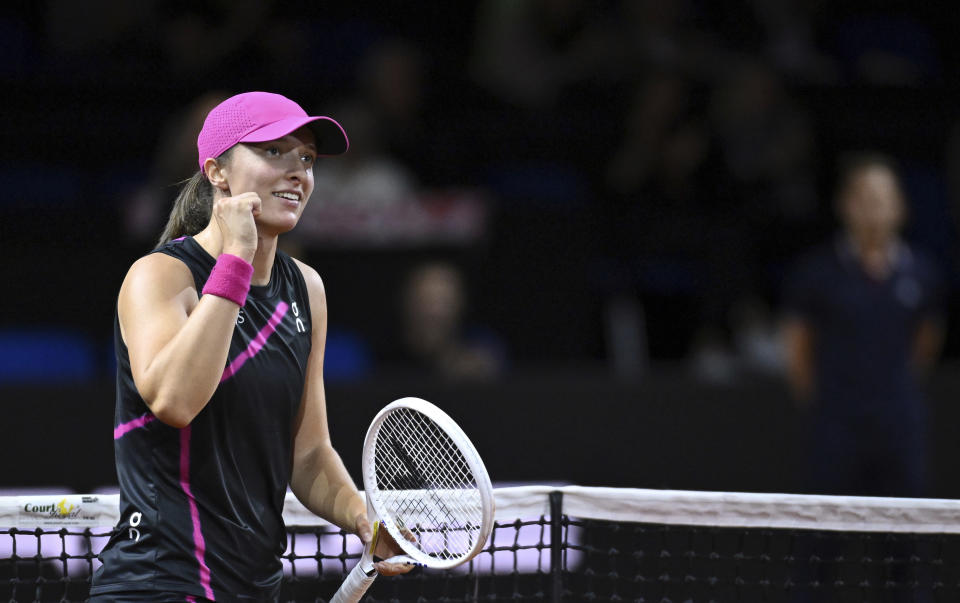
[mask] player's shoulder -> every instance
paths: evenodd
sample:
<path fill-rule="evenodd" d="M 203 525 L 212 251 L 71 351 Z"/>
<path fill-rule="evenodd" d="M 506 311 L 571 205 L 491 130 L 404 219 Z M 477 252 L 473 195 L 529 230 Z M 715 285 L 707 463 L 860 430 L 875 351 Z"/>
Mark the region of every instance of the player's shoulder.
<path fill-rule="evenodd" d="M 117 310 L 121 320 L 142 311 L 152 312 L 162 308 L 180 307 L 188 314 L 199 298 L 196 283 L 189 268 L 178 259 L 160 253 L 152 253 L 137 260 L 133 263 L 124 278 L 119 291 L 117 301 Z"/>
<path fill-rule="evenodd" d="M 300 271 L 310 296 L 312 303 L 319 302 L 324 304 L 326 295 L 324 282 L 319 274 L 313 267 L 299 259 L 288 256 Z"/>
<path fill-rule="evenodd" d="M 193 286 L 193 278 L 188 267 L 182 260 L 163 253 L 151 253 L 137 259 L 128 270 L 124 280 L 124 286 L 143 284 L 158 287 L 187 285 Z"/>
<path fill-rule="evenodd" d="M 291 256 L 288 256 L 300 271 L 308 287 L 315 286 L 323 287 L 323 282 L 318 272 L 311 266 L 305 262 Z"/>

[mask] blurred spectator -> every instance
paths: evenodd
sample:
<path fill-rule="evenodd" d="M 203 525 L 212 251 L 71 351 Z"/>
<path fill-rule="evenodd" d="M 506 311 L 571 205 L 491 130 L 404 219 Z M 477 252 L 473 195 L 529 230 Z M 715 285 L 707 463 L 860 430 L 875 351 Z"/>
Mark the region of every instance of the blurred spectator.
<path fill-rule="evenodd" d="M 689 176 L 703 162 L 707 144 L 706 135 L 701 124 L 691 119 L 693 86 L 684 77 L 670 72 L 659 72 L 650 75 L 638 85 L 623 127 L 624 136 L 608 163 L 605 175 L 607 191 L 619 196 L 635 195 L 648 186 L 652 179 L 665 178 L 667 187 L 687 187 L 692 185 Z"/>
<path fill-rule="evenodd" d="M 615 215 L 613 226 L 619 234 L 616 253 L 637 267 L 641 296 L 664 296 L 674 299 L 684 295 L 694 299 L 690 340 L 685 351 L 695 375 L 712 382 L 728 382 L 742 371 L 777 371 L 780 365 L 775 326 L 762 285 L 763 262 L 774 259 L 776 249 L 761 246 L 764 231 L 786 232 L 801 219 L 810 219 L 815 208 L 803 190 L 804 208 L 795 208 L 797 178 L 812 189 L 809 147 L 791 140 L 793 122 L 784 124 L 782 102 L 769 99 L 771 93 L 749 78 L 716 92 L 708 106 L 702 100 L 707 85 L 669 71 L 653 73 L 641 82 L 625 121 L 624 136 L 607 164 L 605 187 Z M 751 138 L 761 145 L 759 151 L 748 148 Z M 738 98 L 718 100 L 721 95 L 735 96 L 733 90 L 741 92 Z M 750 122 L 747 114 L 752 112 L 761 125 Z M 784 242 L 771 235 L 771 247 Z M 791 147 L 772 150 L 778 142 Z M 752 86 L 761 90 L 740 91 Z M 657 322 L 655 309 L 650 322 Z"/>
<path fill-rule="evenodd" d="M 413 38 L 401 36 L 387 36 L 368 46 L 357 66 L 354 92 L 345 105 L 370 114 L 379 145 L 379 151 L 404 166 L 424 189 L 457 188 L 476 185 L 479 161 L 489 159 L 477 138 L 489 125 L 478 120 L 470 105 L 472 92 L 458 82 L 457 77 L 443 71 L 442 65 L 450 57 L 439 57 L 427 51 L 430 46 Z"/>
<path fill-rule="evenodd" d="M 746 58 L 738 62 L 728 78 L 716 88 L 711 100 L 710 115 L 725 169 L 730 178 L 732 202 L 745 204 L 745 212 L 766 224 L 772 221 L 779 224 L 803 222 L 811 219 L 818 208 L 814 174 L 815 149 L 812 125 L 806 110 L 790 94 L 779 73 L 764 61 Z"/>
<path fill-rule="evenodd" d="M 249 77 L 250 70 L 268 48 L 258 45 L 258 40 L 273 22 L 271 16 L 276 4 L 273 0 L 216 0 L 204 3 L 156 2 L 120 3 L 106 0 L 78 3 L 67 0 L 48 0 L 45 19 L 47 41 L 55 55 L 54 68 L 58 68 L 65 78 L 80 75 L 109 81 L 124 78 L 149 77 L 156 81 L 170 80 L 181 86 L 186 80 L 203 81 L 206 88 L 212 82 L 223 82 L 224 75 Z"/>
<path fill-rule="evenodd" d="M 835 84 L 839 78 L 838 67 L 833 59 L 827 55 L 818 47 L 815 24 L 816 18 L 824 7 L 824 0 L 750 0 L 750 4 L 755 17 L 763 31 L 765 46 L 763 53 L 780 72 L 791 79 L 802 83 L 821 84 Z"/>
<path fill-rule="evenodd" d="M 608 162 L 605 174 L 605 190 L 612 214 L 611 225 L 615 255 L 626 260 L 636 278 L 640 296 L 648 314 L 654 348 L 651 353 L 656 356 L 661 307 L 672 317 L 677 299 L 694 299 L 690 327 L 682 329 L 673 328 L 671 337 L 687 339 L 693 331 L 699 345 L 698 370 L 714 379 L 726 379 L 728 371 L 726 359 L 717 353 L 707 353 L 707 339 L 722 341 L 721 333 L 715 332 L 722 324 L 723 290 L 735 283 L 726 274 L 733 267 L 743 265 L 724 251 L 734 246 L 730 243 L 730 212 L 716 197 L 717 162 L 701 97 L 704 89 L 692 79 L 670 71 L 652 73 L 639 83 L 625 120 L 623 137 Z M 669 351 L 670 356 L 687 353 L 688 342 L 684 341 L 679 350 Z"/>
<path fill-rule="evenodd" d="M 456 380 L 485 380 L 500 377 L 506 368 L 504 344 L 497 335 L 487 329 L 467 322 L 468 294 L 463 275 L 457 268 L 446 262 L 425 262 L 413 270 L 404 283 L 401 304 L 400 332 L 393 342 L 396 347 L 387 354 L 383 367 Z"/>
<path fill-rule="evenodd" d="M 197 79 L 220 76 L 218 70 L 229 71 L 231 75 L 247 76 L 252 57 L 261 55 L 264 47 L 258 46 L 259 39 L 267 33 L 273 23 L 272 13 L 276 4 L 275 0 L 216 0 L 203 3 L 176 3 L 171 7 L 165 4 L 160 12 L 163 17 L 159 23 L 161 36 L 159 46 L 170 74 L 178 81 L 188 78 Z"/>
<path fill-rule="evenodd" d="M 479 237 L 485 225 L 486 201 L 483 195 L 460 182 L 446 183 L 440 175 L 446 168 L 437 167 L 446 160 L 433 147 L 444 148 L 438 143 L 445 135 L 432 116 L 428 133 L 424 104 L 424 56 L 417 44 L 402 38 L 386 38 L 372 44 L 358 66 L 357 87 L 329 111 L 344 127 L 350 139 L 350 151 L 336 162 L 318 161 L 315 170 L 315 190 L 298 226 L 285 244 L 291 253 L 297 252 L 293 244 L 306 251 L 326 246 L 356 245 L 369 247 L 439 243 L 467 244 Z"/>
<path fill-rule="evenodd" d="M 923 253 L 900 238 L 906 212 L 905 200 L 893 163 L 881 155 L 868 154 L 851 157 L 842 168 L 838 185 L 837 209 L 843 228 L 833 240 L 806 254 L 788 281 L 785 294 L 785 337 L 789 382 L 797 399 L 810 413 L 812 421 L 811 448 L 807 457 L 813 491 L 829 494 L 923 496 L 927 489 L 927 412 L 921 391 L 922 379 L 938 357 L 942 335 L 940 293 L 941 282 L 935 266 Z"/>
<path fill-rule="evenodd" d="M 437 132 L 428 132 L 424 106 L 426 93 L 424 78 L 428 76 L 425 56 L 420 47 L 410 40 L 398 37 L 381 40 L 368 50 L 358 66 L 356 93 L 348 105 L 367 113 L 372 121 L 369 125 L 376 133 L 376 137 L 379 142 L 377 151 L 392 156 L 412 170 L 421 170 L 421 166 L 427 167 L 416 175 L 427 184 L 432 184 L 429 169 L 434 163 L 430 142 Z"/>
<path fill-rule="evenodd" d="M 699 7 L 692 1 L 629 0 L 607 3 L 595 3 L 578 0 L 488 0 L 480 3 L 470 68 L 473 79 L 497 98 L 517 106 L 532 108 L 549 108 L 564 94 L 586 83 L 596 86 L 608 87 L 631 82 L 651 72 L 668 72 L 699 81 L 714 80 L 721 71 L 729 55 L 709 29 L 697 22 Z"/>
<path fill-rule="evenodd" d="M 131 198 L 120 204 L 124 223 L 124 232 L 129 242 L 137 244 L 148 242 L 152 243 L 162 229 L 179 184 L 193 175 L 198 170 L 195 159 L 198 135 L 208 112 L 230 95 L 224 91 L 214 91 L 202 94 L 166 120 L 152 158 L 147 179 L 140 188 L 133 192 Z"/>
<path fill-rule="evenodd" d="M 694 368 L 703 378 L 727 380 L 742 368 L 775 369 L 777 356 L 759 350 L 769 348 L 776 331 L 772 321 L 757 322 L 760 316 L 769 314 L 768 306 L 774 296 L 773 271 L 797 249 L 792 248 L 815 226 L 818 214 L 813 133 L 807 113 L 789 94 L 777 72 L 765 62 L 752 58 L 743 58 L 733 68 L 729 78 L 715 88 L 710 99 L 709 118 L 717 155 L 717 180 L 707 211 L 714 214 L 705 236 L 710 243 L 704 259 L 708 268 L 703 319 L 700 332 L 696 334 L 690 356 Z M 758 348 L 760 332 L 765 343 Z"/>
<path fill-rule="evenodd" d="M 615 20 L 611 25 L 613 44 L 609 46 L 615 51 L 604 55 L 601 63 L 590 67 L 603 71 L 610 68 L 606 63 L 616 65 L 626 75 L 638 75 L 651 72 L 668 72 L 700 82 L 711 82 L 722 76 L 732 55 L 713 27 L 704 27 L 704 6 L 690 0 L 663 2 L 659 0 L 621 0 L 616 3 Z M 732 7 L 725 5 L 722 10 L 727 13 L 732 12 Z"/>
<path fill-rule="evenodd" d="M 573 84 L 596 75 L 609 45 L 603 36 L 595 35 L 588 27 L 598 15 L 593 4 L 580 0 L 485 0 L 479 4 L 475 34 L 469 68 L 472 78 L 482 87 L 504 102 L 523 107 L 544 107 L 552 105 L 561 91 Z"/>

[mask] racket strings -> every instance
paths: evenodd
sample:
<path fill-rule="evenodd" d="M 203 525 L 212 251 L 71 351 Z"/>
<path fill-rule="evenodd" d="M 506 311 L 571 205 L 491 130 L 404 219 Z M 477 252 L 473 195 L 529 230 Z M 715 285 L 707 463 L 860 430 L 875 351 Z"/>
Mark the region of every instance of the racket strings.
<path fill-rule="evenodd" d="M 475 478 L 464 455 L 453 439 L 430 419 L 417 411 L 404 408 L 393 413 L 385 419 L 380 428 L 375 447 L 376 498 L 386 511 L 385 517 L 393 518 L 398 529 L 411 531 L 417 538 L 416 546 L 426 554 L 443 559 L 454 559 L 468 554 L 479 536 L 482 514 L 481 498 Z"/>
<path fill-rule="evenodd" d="M 434 486 L 439 488 L 464 486 L 475 487 L 476 483 L 463 455 L 449 436 L 431 421 L 413 410 L 406 414 L 396 413 L 397 417 L 396 428 L 389 434 L 396 440 L 401 440 L 402 447 L 398 449 L 415 463 L 413 466 L 426 482 L 429 478 L 445 478 L 446 483 L 438 483 Z M 434 465 L 439 461 L 441 465 Z"/>

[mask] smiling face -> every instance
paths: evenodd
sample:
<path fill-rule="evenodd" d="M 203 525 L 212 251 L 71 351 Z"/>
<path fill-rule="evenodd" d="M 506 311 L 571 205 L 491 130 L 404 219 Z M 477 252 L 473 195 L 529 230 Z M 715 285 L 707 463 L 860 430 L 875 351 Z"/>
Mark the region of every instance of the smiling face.
<path fill-rule="evenodd" d="M 303 127 L 290 134 L 272 141 L 252 143 L 242 143 L 233 148 L 228 162 L 224 163 L 221 168 L 229 187 L 228 195 L 236 195 L 246 192 L 258 193 L 262 203 L 261 212 L 256 221 L 261 236 L 274 236 L 291 230 L 296 224 L 314 188 L 313 166 L 317 158 L 317 151 L 314 134 L 308 127 Z"/>

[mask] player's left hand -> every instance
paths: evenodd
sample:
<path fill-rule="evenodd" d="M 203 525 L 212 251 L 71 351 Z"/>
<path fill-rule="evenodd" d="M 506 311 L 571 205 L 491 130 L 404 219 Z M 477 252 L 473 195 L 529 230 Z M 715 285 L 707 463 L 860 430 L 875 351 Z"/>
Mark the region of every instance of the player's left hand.
<path fill-rule="evenodd" d="M 381 527 L 377 532 L 377 540 L 374 552 L 374 558 L 381 560 L 373 563 L 378 573 L 385 576 L 393 576 L 408 573 L 417 566 L 413 563 L 404 561 L 396 562 L 386 561 L 392 557 L 405 554 L 389 531 Z M 374 536 L 374 531 L 369 521 L 365 516 L 357 517 L 357 532 L 366 547 Z M 415 541 L 415 536 L 406 529 L 403 534 L 411 541 Z"/>
<path fill-rule="evenodd" d="M 385 559 L 374 564 L 380 574 L 389 576 L 407 573 L 418 565 L 410 562 L 393 562 L 385 561 L 392 557 L 406 554 L 398 544 L 390 532 L 381 526 L 378 541 L 374 553 L 375 558 Z M 405 528 L 401 531 L 407 539 L 412 542 L 416 541 L 414 534 Z"/>

